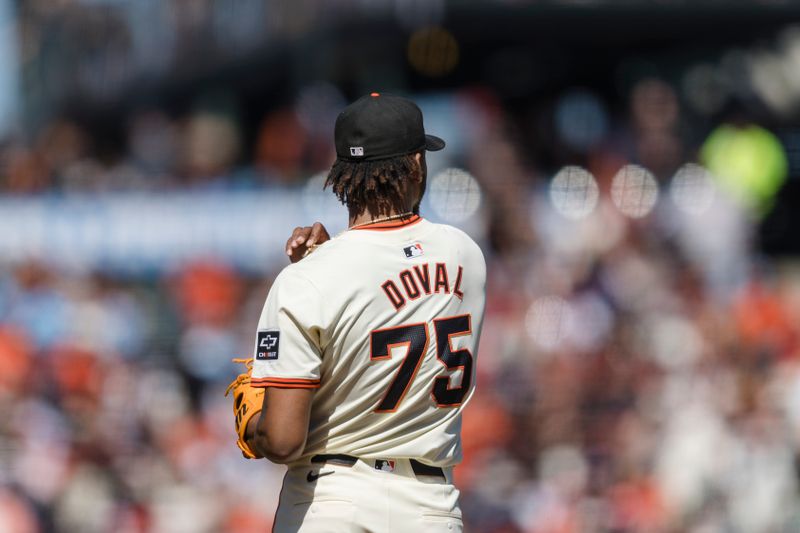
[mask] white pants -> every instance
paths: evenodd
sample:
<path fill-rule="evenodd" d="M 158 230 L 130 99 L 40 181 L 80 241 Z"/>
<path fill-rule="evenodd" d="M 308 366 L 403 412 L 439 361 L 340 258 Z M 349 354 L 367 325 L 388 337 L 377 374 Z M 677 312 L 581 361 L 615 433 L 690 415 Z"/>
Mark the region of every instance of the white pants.
<path fill-rule="evenodd" d="M 324 464 L 301 464 L 290 467 L 284 479 L 273 531 L 277 533 L 299 532 L 306 533 L 397 533 L 401 532 L 424 533 L 460 533 L 463 528 L 458 500 L 459 492 L 452 483 L 452 468 L 444 469 L 445 478 L 438 476 L 415 476 L 408 459 L 397 459 L 391 472 L 376 469 L 374 460 L 360 459 L 352 467 L 329 462 Z"/>

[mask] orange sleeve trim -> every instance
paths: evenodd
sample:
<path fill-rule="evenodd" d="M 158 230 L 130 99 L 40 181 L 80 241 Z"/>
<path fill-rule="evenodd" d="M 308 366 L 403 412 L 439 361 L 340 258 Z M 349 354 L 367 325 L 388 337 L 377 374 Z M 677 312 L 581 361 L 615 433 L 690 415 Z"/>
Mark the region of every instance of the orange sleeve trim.
<path fill-rule="evenodd" d="M 291 389 L 317 389 L 321 386 L 318 384 L 314 385 L 308 384 L 289 384 L 281 383 L 264 382 L 260 383 L 251 383 L 252 388 L 266 388 L 270 387 L 274 388 Z"/>
<path fill-rule="evenodd" d="M 293 378 L 273 377 L 269 377 L 256 378 L 252 378 L 252 381 L 258 382 L 259 381 L 272 381 L 276 382 L 299 383 L 312 383 L 320 384 L 320 379 L 300 378 Z"/>
<path fill-rule="evenodd" d="M 392 221 L 388 222 L 369 224 L 350 229 L 357 230 L 373 230 L 382 231 L 396 229 L 412 225 L 421 221 L 423 218 L 418 215 L 414 215 L 405 220 Z"/>
<path fill-rule="evenodd" d="M 251 385 L 255 387 L 266 387 L 270 386 L 274 387 L 291 388 L 319 388 L 321 383 L 320 380 L 307 379 L 301 378 L 290 378 L 268 377 L 262 378 L 251 378 Z"/>

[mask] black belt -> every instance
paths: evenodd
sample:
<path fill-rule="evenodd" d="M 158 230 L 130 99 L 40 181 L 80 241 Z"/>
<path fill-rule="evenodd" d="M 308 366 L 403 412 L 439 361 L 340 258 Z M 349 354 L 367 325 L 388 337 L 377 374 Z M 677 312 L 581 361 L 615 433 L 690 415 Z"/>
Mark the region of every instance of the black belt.
<path fill-rule="evenodd" d="M 316 455 L 311 458 L 311 463 L 328 463 L 339 464 L 345 466 L 352 466 L 358 461 L 357 457 L 341 454 L 325 454 L 323 455 Z M 413 459 L 409 459 L 410 464 L 415 475 L 436 476 L 445 478 L 444 471 L 439 467 L 430 466 Z"/>

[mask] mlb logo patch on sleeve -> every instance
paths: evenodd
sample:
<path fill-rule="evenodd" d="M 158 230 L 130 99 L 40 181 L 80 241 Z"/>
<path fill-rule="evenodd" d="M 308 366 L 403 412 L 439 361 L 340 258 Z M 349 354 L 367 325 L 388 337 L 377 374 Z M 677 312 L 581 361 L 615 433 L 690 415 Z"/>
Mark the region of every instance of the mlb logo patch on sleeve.
<path fill-rule="evenodd" d="M 257 335 L 256 350 L 256 360 L 273 360 L 278 359 L 279 351 L 279 344 L 280 332 L 277 330 L 271 330 L 269 331 L 258 331 Z"/>
<path fill-rule="evenodd" d="M 423 255 L 423 251 L 422 247 L 420 243 L 416 243 L 412 245 L 404 248 L 403 249 L 406 258 L 410 258 L 417 257 Z"/>

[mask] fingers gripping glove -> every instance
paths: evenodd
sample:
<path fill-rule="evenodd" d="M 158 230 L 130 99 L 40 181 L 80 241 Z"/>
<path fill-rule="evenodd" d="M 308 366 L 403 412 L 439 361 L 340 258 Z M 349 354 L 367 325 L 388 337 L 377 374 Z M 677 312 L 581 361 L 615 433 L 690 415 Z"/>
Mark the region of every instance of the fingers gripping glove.
<path fill-rule="evenodd" d="M 233 362 L 246 364 L 247 372 L 239 375 L 228 387 L 225 393 L 225 397 L 233 390 L 233 410 L 235 422 L 235 427 L 238 438 L 236 444 L 241 450 L 244 457 L 250 459 L 262 457 L 248 445 L 245 439 L 245 434 L 248 424 L 253 417 L 259 414 L 262 408 L 264 392 L 264 388 L 255 388 L 250 385 L 253 361 L 249 359 L 233 359 Z"/>

